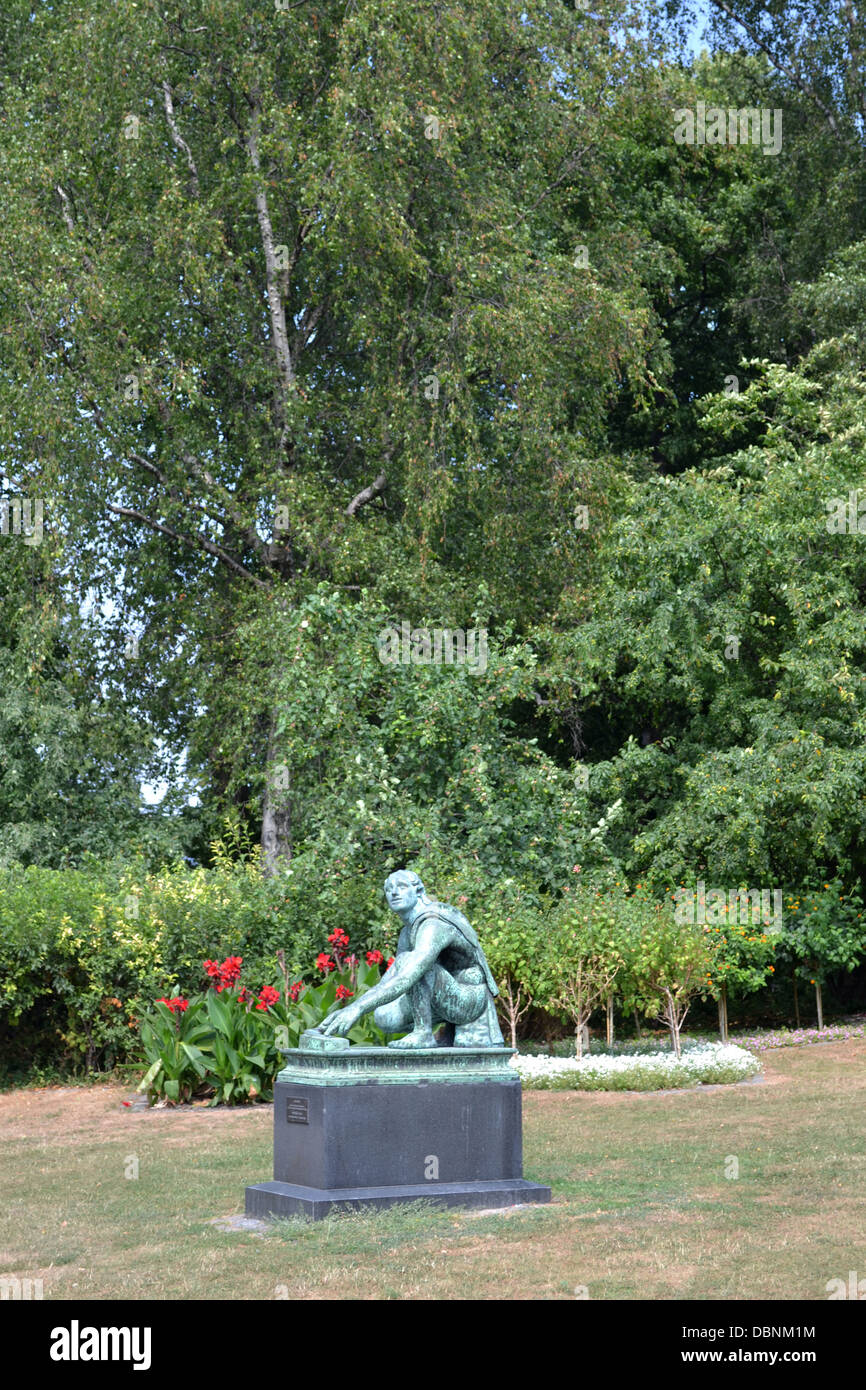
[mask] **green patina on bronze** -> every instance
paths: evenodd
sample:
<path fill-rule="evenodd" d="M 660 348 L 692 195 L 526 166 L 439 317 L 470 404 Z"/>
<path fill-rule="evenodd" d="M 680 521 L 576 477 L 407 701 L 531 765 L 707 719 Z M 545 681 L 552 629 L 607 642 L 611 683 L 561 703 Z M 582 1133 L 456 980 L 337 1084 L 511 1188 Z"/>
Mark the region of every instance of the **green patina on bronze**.
<path fill-rule="evenodd" d="M 368 1081 L 402 1084 L 473 1082 L 488 1080 L 519 1082 L 519 1076 L 509 1062 L 514 1052 L 508 1047 L 463 1048 L 437 1047 L 406 1050 L 350 1046 L 339 1051 L 298 1049 L 285 1050 L 286 1065 L 277 1078 L 278 1082 L 324 1086 L 360 1084 Z"/>
<path fill-rule="evenodd" d="M 389 876 L 384 885 L 385 898 L 403 923 L 394 960 L 379 983 L 350 1004 L 333 1012 L 319 1028 L 304 1036 L 303 1051 L 321 1051 L 337 1044 L 364 1015 L 371 1012 L 382 1032 L 404 1034 L 387 1045 L 394 1050 L 427 1050 L 442 1046 L 456 1050 L 502 1049 L 504 1044 L 495 1009 L 496 986 L 476 933 L 460 910 L 429 898 L 419 876 L 403 869 Z M 433 1031 L 444 1024 L 443 1032 L 437 1036 Z"/>

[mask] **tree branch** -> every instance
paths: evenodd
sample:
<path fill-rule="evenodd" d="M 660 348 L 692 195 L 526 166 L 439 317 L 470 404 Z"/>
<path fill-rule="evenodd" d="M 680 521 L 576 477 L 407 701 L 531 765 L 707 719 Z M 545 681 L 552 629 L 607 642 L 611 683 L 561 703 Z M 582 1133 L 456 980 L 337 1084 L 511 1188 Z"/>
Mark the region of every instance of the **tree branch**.
<path fill-rule="evenodd" d="M 193 536 L 184 535 L 161 523 L 153 520 L 138 510 L 106 503 L 107 509 L 116 515 L 135 520 L 157 533 L 163 534 L 188 546 L 201 549 L 218 559 L 229 568 L 255 584 L 260 589 L 266 590 L 271 587 L 249 571 L 225 550 L 197 531 Z"/>
<path fill-rule="evenodd" d="M 190 189 L 193 197 L 198 197 L 199 191 L 199 183 L 197 169 L 190 148 L 181 135 L 176 122 L 171 90 L 168 80 L 163 80 L 162 85 L 166 118 L 173 142 L 178 149 L 185 154 L 190 176 Z"/>
<path fill-rule="evenodd" d="M 192 456 L 184 454 L 183 459 L 214 493 L 222 493 L 218 500 L 223 508 L 223 514 L 186 495 L 147 457 L 134 450 L 128 454 L 132 460 L 154 476 L 165 489 L 166 493 L 172 500 L 192 509 L 223 527 L 227 524 L 224 517 L 228 516 L 232 523 L 239 529 L 247 543 L 257 549 L 262 557 L 267 559 L 267 548 L 253 527 L 237 514 L 227 500 L 228 496 L 219 486 L 207 470 L 202 468 Z"/>
<path fill-rule="evenodd" d="M 229 494 L 193 456 L 184 451 L 182 459 L 216 496 L 223 509 L 223 516 L 212 509 L 183 495 L 160 468 L 150 459 L 136 450 L 128 450 L 128 457 L 158 480 L 171 499 L 189 507 L 225 528 L 225 516 L 238 528 L 246 542 L 252 546 L 266 563 L 270 563 L 270 547 L 258 535 L 254 527 L 235 511 Z M 199 545 L 257 583 L 262 583 L 227 552 L 197 532 L 194 541 L 130 509 L 123 509 L 119 512 L 116 507 L 109 507 L 110 510 L 139 519 L 149 526 L 186 543 Z M 87 401 L 99 426 L 105 428 L 103 412 L 97 402 L 88 396 Z"/>
<path fill-rule="evenodd" d="M 75 225 L 71 213 L 71 206 L 69 196 L 60 185 L 56 185 L 56 190 L 60 196 L 62 201 L 62 213 L 65 223 L 70 234 L 74 234 L 75 230 Z"/>
<path fill-rule="evenodd" d="M 371 485 L 360 491 L 352 500 L 345 509 L 345 515 L 352 516 L 363 506 L 384 490 L 387 481 L 385 473 L 380 473 Z"/>
<path fill-rule="evenodd" d="M 321 302 L 312 310 L 305 309 L 301 317 L 295 337 L 294 346 L 294 355 L 296 359 L 300 356 L 312 336 L 325 309 L 325 303 Z"/>
<path fill-rule="evenodd" d="M 226 489 L 215 480 L 210 472 L 191 455 L 185 452 L 182 459 L 217 497 L 226 515 L 242 534 L 247 543 L 259 551 L 263 558 L 267 558 L 269 551 L 269 545 L 261 539 L 253 526 L 236 510 L 231 496 Z"/>
<path fill-rule="evenodd" d="M 266 191 L 262 177 L 258 142 L 259 104 L 257 97 L 252 100 L 252 117 L 246 145 L 250 160 L 257 177 L 255 202 L 266 266 L 266 284 L 275 351 L 281 379 L 285 390 L 289 392 L 295 385 L 295 373 L 289 345 L 284 302 L 280 289 L 279 276 L 275 253 L 275 245 Z"/>
<path fill-rule="evenodd" d="M 859 16 L 855 16 L 851 0 L 847 0 L 845 7 L 845 12 L 850 34 L 850 44 L 853 72 L 860 81 L 856 82 L 851 77 L 851 87 L 856 87 L 858 110 L 866 123 L 866 83 L 864 83 L 864 69 L 862 49 L 857 39 L 857 25 L 859 21 Z M 851 73 L 851 68 L 849 68 L 849 78 Z"/>
<path fill-rule="evenodd" d="M 56 190 L 61 199 L 62 207 L 62 216 L 68 231 L 71 235 L 75 234 L 76 228 L 74 220 L 72 216 L 72 206 L 71 201 L 67 193 L 62 186 L 57 185 Z M 83 253 L 83 263 L 86 269 L 89 273 L 93 273 L 94 267 L 92 262 L 87 254 Z"/>
<path fill-rule="evenodd" d="M 773 65 L 793 82 L 800 92 L 816 105 L 825 117 L 832 132 L 837 138 L 841 135 L 834 114 L 797 70 L 786 63 L 773 51 L 757 29 L 737 15 L 726 0 L 711 0 L 715 5 L 724 11 L 733 22 L 743 28 L 750 38 L 765 54 Z"/>

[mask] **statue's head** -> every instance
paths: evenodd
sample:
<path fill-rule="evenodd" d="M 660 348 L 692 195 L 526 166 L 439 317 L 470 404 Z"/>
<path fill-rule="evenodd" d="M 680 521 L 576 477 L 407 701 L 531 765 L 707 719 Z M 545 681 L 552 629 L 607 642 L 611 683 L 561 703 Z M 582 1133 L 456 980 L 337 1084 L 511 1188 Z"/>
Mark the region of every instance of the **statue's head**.
<path fill-rule="evenodd" d="M 410 870 L 398 870 L 390 875 L 386 880 L 384 886 L 384 893 L 389 906 L 396 912 L 400 912 L 413 908 L 418 900 L 426 896 L 423 883 L 419 876 Z"/>

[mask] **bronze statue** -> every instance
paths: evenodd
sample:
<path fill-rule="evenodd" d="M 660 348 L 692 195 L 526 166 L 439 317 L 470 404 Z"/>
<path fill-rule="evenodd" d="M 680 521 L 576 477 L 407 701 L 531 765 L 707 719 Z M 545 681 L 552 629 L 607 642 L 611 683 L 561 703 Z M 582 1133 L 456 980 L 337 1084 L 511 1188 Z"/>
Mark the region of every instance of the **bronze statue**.
<path fill-rule="evenodd" d="M 390 874 L 384 885 L 386 900 L 402 921 L 395 959 L 379 983 L 350 1004 L 332 1013 L 315 1032 L 324 1037 L 344 1037 L 363 1015 L 373 1011 L 376 1024 L 386 1033 L 411 1031 L 387 1045 L 392 1048 L 409 1049 L 448 1046 L 472 1048 L 504 1047 L 494 1000 L 498 991 L 476 934 L 461 912 L 428 896 L 418 875 L 405 869 Z M 433 1031 L 443 1023 L 445 1027 L 437 1038 Z"/>

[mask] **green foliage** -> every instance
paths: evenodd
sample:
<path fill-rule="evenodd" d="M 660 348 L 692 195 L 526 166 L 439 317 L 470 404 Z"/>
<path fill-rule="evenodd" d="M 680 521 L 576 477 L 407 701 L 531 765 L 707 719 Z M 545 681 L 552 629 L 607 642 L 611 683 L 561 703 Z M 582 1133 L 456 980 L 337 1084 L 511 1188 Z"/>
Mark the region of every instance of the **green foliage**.
<path fill-rule="evenodd" d="M 582 1057 L 582 1032 L 592 1013 L 613 989 L 617 977 L 623 966 L 622 938 L 617 935 L 615 917 L 598 909 L 597 903 L 588 900 L 587 895 L 575 890 L 551 914 L 546 925 L 546 943 L 543 958 L 542 986 L 547 1007 L 569 1019 L 574 1028 L 576 1057 Z"/>
<path fill-rule="evenodd" d="M 381 0 L 288 7 L 221 0 L 93 5 L 72 0 L 15 25 L 3 63 L 1 176 L 5 192 L 0 261 L 4 370 L 0 375 L 0 458 L 28 458 L 26 483 L 56 496 L 53 518 L 75 586 L 101 604 L 99 657 L 92 682 L 188 761 L 210 824 L 262 786 L 266 768 L 273 687 L 291 688 L 299 674 L 295 648 L 250 641 L 255 629 L 296 610 L 321 583 L 352 593 L 375 589 L 388 611 L 419 622 L 416 605 L 458 627 L 483 581 L 497 622 L 517 621 L 553 602 L 586 546 L 570 524 L 577 492 L 604 488 L 604 414 L 626 378 L 637 398 L 649 390 L 644 351 L 657 335 L 644 288 L 627 265 L 617 200 L 602 193 L 617 136 L 606 107 L 640 61 L 644 42 L 626 26 L 623 43 L 597 43 L 595 21 L 557 6 L 485 1 L 446 7 Z M 382 474 L 387 482 L 370 504 L 347 515 L 348 503 Z M 575 270 L 575 245 L 590 240 L 590 266 Z M 139 635 L 139 661 L 125 659 L 125 635 Z M 299 793 L 292 809 L 306 818 L 309 800 Z M 588 200 L 583 190 L 591 171 L 598 191 Z"/>
<path fill-rule="evenodd" d="M 825 984 L 830 973 L 853 970 L 866 954 L 866 923 L 864 919 L 862 898 L 857 891 L 844 891 L 842 882 L 834 881 L 800 895 L 792 896 L 786 902 L 785 929 L 782 939 L 782 954 L 799 977 L 813 984 Z"/>
<path fill-rule="evenodd" d="M 741 996 L 761 989 L 775 971 L 776 952 L 779 946 L 779 935 L 766 924 L 742 920 L 742 914 L 724 913 L 721 923 L 713 923 L 706 932 L 712 955 L 708 985 L 711 996 L 718 999 L 724 991 L 725 996 Z"/>
<path fill-rule="evenodd" d="M 704 926 L 678 921 L 674 913 L 669 910 L 660 914 L 655 932 L 634 938 L 635 954 L 632 961 L 632 969 L 636 983 L 636 999 L 643 1012 L 665 1023 L 670 1031 L 673 1048 L 677 1057 L 681 1055 L 680 1032 L 694 997 L 708 994 L 713 962 L 713 951 L 708 936 L 710 929 Z"/>
<path fill-rule="evenodd" d="M 846 500 L 861 476 L 860 448 L 866 426 L 863 379 L 825 345 L 802 372 L 756 363 L 757 380 L 738 396 L 718 396 L 704 403 L 708 450 L 715 466 L 634 484 L 600 543 L 605 574 L 592 594 L 591 614 L 583 604 L 562 605 L 558 622 L 541 636 L 540 661 L 557 669 L 558 703 L 581 702 L 584 735 L 598 756 L 589 766 L 589 812 L 621 802 L 618 817 L 605 834 L 614 865 L 660 892 L 687 874 L 724 884 L 784 887 L 839 876 L 850 886 L 866 869 L 858 826 L 866 779 L 866 649 L 862 619 L 866 556 L 857 534 L 828 530 L 833 498 Z M 736 428 L 750 418 L 761 444 L 738 450 Z"/>
<path fill-rule="evenodd" d="M 474 924 L 479 934 L 487 960 L 499 989 L 497 1005 L 509 1032 L 512 1047 L 517 1047 L 517 1026 L 532 1004 L 544 997 L 547 942 L 544 901 L 540 896 L 508 878 L 493 886 L 474 916 Z"/>
<path fill-rule="evenodd" d="M 51 533 L 50 499 L 39 498 L 39 505 L 47 509 L 40 540 L 0 533 L 0 866 L 20 862 L 55 866 L 91 853 L 107 858 L 121 848 L 133 855 L 137 847 L 154 857 L 179 845 L 169 820 L 158 824 L 140 809 L 138 769 L 153 752 L 154 736 L 122 705 L 94 687 L 98 662 L 93 630 L 70 605 L 62 574 L 67 562 L 62 537 Z M 0 507 L 22 494 L 5 479 L 0 486 Z M 32 524 L 36 502 L 32 495 L 28 502 Z"/>
<path fill-rule="evenodd" d="M 353 956 L 340 959 L 338 955 L 336 962 L 337 968 L 318 981 L 304 983 L 295 1003 L 287 1003 L 288 991 L 280 1003 L 272 1007 L 281 1027 L 279 1045 L 283 1047 L 297 1047 L 301 1031 L 316 1028 L 343 998 L 355 997 L 365 992 L 379 982 L 382 973 L 379 966 Z M 387 1040 L 370 1015 L 363 1016 L 346 1036 L 353 1043 L 364 1046 L 382 1046 Z M 337 995 L 340 987 L 349 991 L 349 995 Z"/>
<path fill-rule="evenodd" d="M 216 1082 L 214 1102 L 233 1103 L 256 1097 L 271 1099 L 273 1071 L 269 1074 L 266 1052 L 265 1029 L 260 1025 L 252 1003 L 235 1007 L 235 1001 L 210 990 L 204 999 L 210 1030 L 204 1041 L 207 1057 L 205 1075 Z"/>
<path fill-rule="evenodd" d="M 635 1010 L 664 1022 L 671 1032 L 672 1047 L 679 1056 L 679 1033 L 694 996 L 708 994 L 714 954 L 708 928 L 677 922 L 671 900 L 654 899 L 640 884 L 632 891 L 623 880 L 601 888 L 582 883 L 567 886 L 562 899 L 546 920 L 543 983 L 536 997 L 544 1006 L 569 1018 L 575 1027 L 577 1057 L 582 1055 L 580 1033 L 594 1011 L 611 995 L 617 996 L 628 1011 Z"/>
<path fill-rule="evenodd" d="M 245 979 L 280 989 L 281 999 L 264 1013 L 254 1008 L 238 1020 L 204 1017 L 210 1030 L 224 1033 L 220 1055 L 209 1054 L 208 1066 L 237 1100 L 249 1075 L 248 1094 L 279 1067 L 278 1046 L 295 1046 L 303 1028 L 315 1027 L 337 1002 L 337 987 L 362 992 L 378 979 L 378 967 L 365 961 L 366 948 L 393 954 L 397 924 L 382 902 L 379 865 L 362 875 L 309 857 L 289 873 L 263 881 L 253 861 L 205 870 L 180 867 L 155 873 L 139 867 L 90 863 L 84 869 L 60 871 L 17 866 L 0 872 L 0 1028 L 6 1069 L 59 1064 L 95 1071 L 138 1058 L 144 1041 L 154 1062 L 166 1044 L 164 1070 L 150 1089 L 159 1094 L 163 1081 L 177 1082 L 179 1099 L 192 1093 L 203 1081 L 180 1041 L 201 1047 L 200 1039 L 177 1034 L 176 1020 L 152 1003 L 162 995 L 179 994 L 193 1001 L 179 1023 L 190 1031 L 198 1025 L 203 960 L 229 954 L 243 957 Z M 441 873 L 442 897 L 462 906 L 477 928 L 501 990 L 499 1005 L 513 1040 L 530 1006 L 570 1020 L 577 1031 L 611 989 L 624 1009 L 662 1017 L 671 1030 L 679 1028 L 695 995 L 716 997 L 724 984 L 732 995 L 760 988 L 782 958 L 804 979 L 822 981 L 862 959 L 866 941 L 859 897 L 835 882 L 801 897 L 788 897 L 781 945 L 764 929 L 722 920 L 692 927 L 673 922 L 673 899 L 656 899 L 638 884 L 632 891 L 624 881 L 585 885 L 575 873 L 558 898 L 512 880 L 487 881 L 471 858 L 429 861 Z M 356 1043 L 380 1044 L 382 1036 L 370 1017 L 360 1020 L 349 1037 Z M 324 975 L 313 964 L 319 951 L 339 968 Z M 328 942 L 336 933 L 352 940 L 352 955 Z"/>
<path fill-rule="evenodd" d="M 153 1005 L 155 1012 L 141 1022 L 141 1039 L 146 1058 L 151 1063 L 139 1087 L 152 1099 L 164 1097 L 174 1103 L 189 1100 L 200 1087 L 207 1073 L 207 1064 L 200 1046 L 214 1035 L 206 1017 L 206 999 L 191 1002 L 186 1012 L 175 1011 L 162 1000 Z M 176 992 L 171 999 L 181 997 Z"/>
<path fill-rule="evenodd" d="M 230 790 L 252 789 L 255 805 L 262 799 L 268 768 L 250 776 L 247 753 L 257 719 L 272 705 L 278 709 L 273 761 L 290 790 L 295 851 L 290 870 L 292 884 L 313 882 L 339 917 L 344 894 L 357 894 L 356 912 L 369 912 L 369 889 L 361 884 L 373 864 L 377 875 L 409 861 L 434 876 L 439 896 L 449 897 L 455 877 L 475 884 L 474 899 L 481 903 L 489 885 L 509 876 L 558 888 L 578 858 L 590 864 L 604 860 L 601 843 L 595 846 L 584 794 L 571 776 L 516 725 L 515 708 L 532 700 L 536 676 L 534 656 L 523 642 L 491 639 L 487 665 L 384 665 L 379 658 L 378 633 L 399 619 L 374 593 L 348 598 L 324 584 L 290 611 L 267 609 L 240 629 L 239 640 L 245 651 L 258 653 L 254 686 L 262 695 L 262 705 L 243 705 L 239 691 L 220 680 L 213 696 L 224 715 L 223 753 L 231 769 Z M 467 628 L 487 626 L 481 591 L 477 609 L 460 615 Z M 417 614 L 430 627 L 448 625 L 444 614 Z"/>

